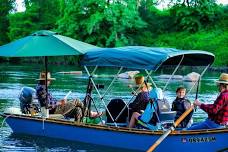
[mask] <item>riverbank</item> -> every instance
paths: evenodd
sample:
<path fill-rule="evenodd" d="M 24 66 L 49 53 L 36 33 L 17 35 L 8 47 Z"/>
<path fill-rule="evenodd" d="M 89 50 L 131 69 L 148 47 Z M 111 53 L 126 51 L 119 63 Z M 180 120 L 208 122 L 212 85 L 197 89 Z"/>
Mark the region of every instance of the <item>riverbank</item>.
<path fill-rule="evenodd" d="M 40 57 L 39 60 L 35 60 L 27 59 L 23 61 L 22 59 L 22 62 L 19 58 L 18 62 L 15 62 L 15 59 L 13 63 L 11 60 L 0 60 L 0 64 L 13 65 L 24 65 L 29 64 L 29 65 L 33 64 L 35 65 L 39 64 L 40 65 L 44 64 L 42 59 Z M 51 65 L 64 65 L 75 66 L 79 66 L 76 58 L 72 59 L 71 57 L 71 62 L 63 61 L 68 57 L 63 57 L 61 60 L 61 57 L 57 57 L 57 60 L 50 59 L 48 64 Z M 214 72 L 221 72 L 219 73 L 223 72 L 228 73 L 228 66 L 224 66 L 220 67 L 219 66 L 215 66 L 211 65 L 213 66 L 209 67 L 207 71 Z M 195 68 L 195 67 L 191 66 L 193 67 L 189 67 L 191 70 Z M 167 66 L 164 67 L 167 68 L 171 68 L 173 67 Z M 54 58 L 52 57 L 51 57 L 49 58 Z"/>
<path fill-rule="evenodd" d="M 207 70 L 209 71 L 216 72 L 223 72 L 227 73 L 228 71 L 228 67 L 211 67 Z"/>

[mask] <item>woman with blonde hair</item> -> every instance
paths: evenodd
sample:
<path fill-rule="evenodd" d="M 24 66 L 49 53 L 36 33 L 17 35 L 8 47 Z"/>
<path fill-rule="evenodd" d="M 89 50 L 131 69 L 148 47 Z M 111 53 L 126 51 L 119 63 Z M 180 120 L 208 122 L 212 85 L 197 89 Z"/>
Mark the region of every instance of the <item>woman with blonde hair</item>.
<path fill-rule="evenodd" d="M 151 84 L 146 82 L 144 78 L 144 76 L 138 75 L 135 78 L 135 83 L 138 88 L 139 88 L 139 92 L 136 97 L 135 99 L 129 106 L 130 111 L 133 113 L 131 117 L 131 118 L 130 122 L 129 127 L 133 127 L 135 123 L 132 121 L 137 117 L 140 115 L 141 115 L 141 111 L 145 109 L 149 101 L 149 92 L 151 89 Z"/>

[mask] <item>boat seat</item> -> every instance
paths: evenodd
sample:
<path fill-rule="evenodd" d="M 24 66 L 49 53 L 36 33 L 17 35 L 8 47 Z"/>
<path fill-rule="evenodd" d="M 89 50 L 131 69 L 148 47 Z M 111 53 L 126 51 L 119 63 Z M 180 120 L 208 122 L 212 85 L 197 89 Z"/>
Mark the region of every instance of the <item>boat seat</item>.
<path fill-rule="evenodd" d="M 161 112 L 159 115 L 160 122 L 163 124 L 164 123 L 173 123 L 175 119 L 176 113 L 176 111 L 171 111 L 167 112 Z"/>
<path fill-rule="evenodd" d="M 157 123 L 157 126 L 151 125 L 153 124 L 143 122 L 140 120 L 137 121 L 137 128 L 142 129 L 157 130 L 162 129 L 166 129 L 170 127 L 174 122 L 176 114 L 176 111 L 169 111 L 167 112 L 161 112 L 159 115 L 159 117 L 160 123 Z"/>

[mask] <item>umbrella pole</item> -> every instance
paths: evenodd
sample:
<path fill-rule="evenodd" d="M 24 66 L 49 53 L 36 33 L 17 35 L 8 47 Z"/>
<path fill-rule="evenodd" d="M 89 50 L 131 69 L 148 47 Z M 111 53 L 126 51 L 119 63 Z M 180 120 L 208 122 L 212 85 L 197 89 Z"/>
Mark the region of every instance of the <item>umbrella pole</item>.
<path fill-rule="evenodd" d="M 45 56 L 45 76 L 46 74 L 45 79 L 45 84 L 46 96 L 46 100 L 45 104 L 46 102 L 45 109 L 46 109 L 45 112 L 46 110 L 45 116 L 48 117 L 49 117 L 48 104 L 48 87 L 47 83 L 48 83 L 47 79 L 48 67 L 48 58 L 49 57 Z"/>

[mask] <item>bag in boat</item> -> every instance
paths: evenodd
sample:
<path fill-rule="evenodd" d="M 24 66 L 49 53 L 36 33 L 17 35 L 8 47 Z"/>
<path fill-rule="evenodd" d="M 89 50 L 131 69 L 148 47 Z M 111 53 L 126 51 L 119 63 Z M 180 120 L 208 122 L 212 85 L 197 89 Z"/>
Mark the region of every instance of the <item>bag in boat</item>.
<path fill-rule="evenodd" d="M 107 122 L 108 123 L 113 123 L 115 122 L 118 123 L 126 123 L 128 115 L 128 111 L 126 107 L 127 107 L 125 102 L 121 99 L 117 98 L 116 99 L 112 99 L 107 106 L 107 110 L 108 108 L 109 112 L 106 110 Z M 114 120 L 115 121 L 113 122 L 112 117 Z M 108 113 L 110 112 L 110 114 Z M 111 114 L 111 116 L 109 115 Z M 117 118 L 118 116 L 118 120 Z"/>
<path fill-rule="evenodd" d="M 162 90 L 159 88 L 154 88 L 149 94 L 150 100 L 149 100 L 150 102 L 148 103 L 144 112 L 139 119 L 146 123 L 149 123 L 155 125 L 160 121 L 160 116 L 162 116 L 164 112 L 169 112 L 170 110 L 170 106 L 167 100 L 164 98 Z"/>
<path fill-rule="evenodd" d="M 83 117 L 82 121 L 83 123 L 92 124 L 97 124 L 101 123 L 101 119 L 99 118 L 93 118 L 87 117 Z"/>
<path fill-rule="evenodd" d="M 162 91 L 161 88 L 154 88 L 154 90 L 153 88 L 149 94 L 150 99 L 156 101 L 157 105 L 158 105 L 158 109 L 160 113 L 163 112 L 167 112 L 171 110 L 170 106 L 167 100 L 165 99 Z"/>

